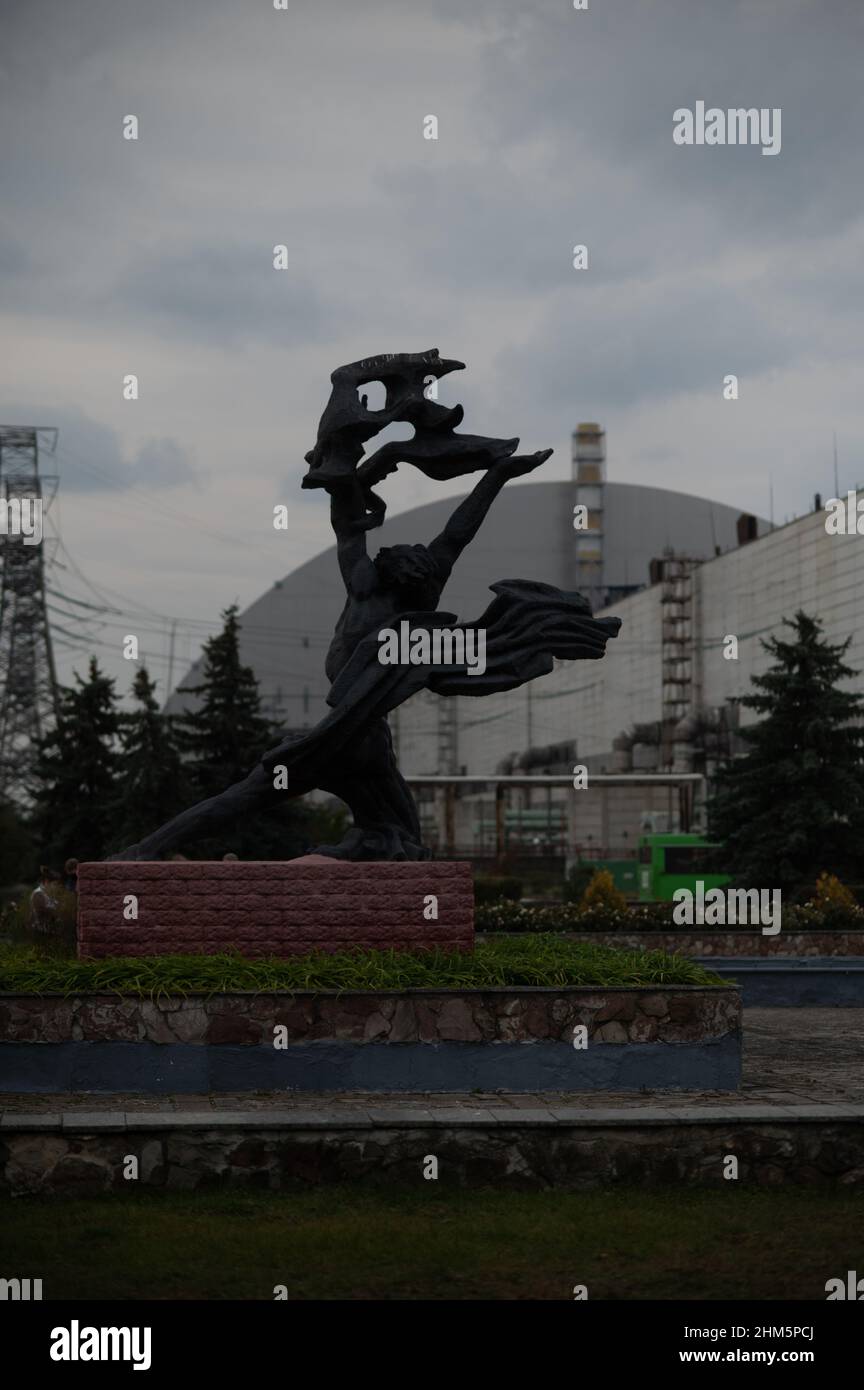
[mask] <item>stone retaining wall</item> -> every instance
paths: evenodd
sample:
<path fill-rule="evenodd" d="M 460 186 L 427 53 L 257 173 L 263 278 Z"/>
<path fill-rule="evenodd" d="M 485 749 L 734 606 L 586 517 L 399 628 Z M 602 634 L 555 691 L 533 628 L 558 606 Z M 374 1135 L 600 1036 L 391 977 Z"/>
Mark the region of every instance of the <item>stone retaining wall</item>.
<path fill-rule="evenodd" d="M 285 993 L 236 993 L 140 998 L 113 994 L 47 995 L 0 994 L 0 1043 L 131 1042 L 256 1045 L 273 1043 L 274 1028 L 285 1027 L 287 1043 L 336 1039 L 353 1042 L 424 1043 L 450 1042 L 529 1043 L 544 1040 L 571 1042 L 575 1025 L 584 1025 L 590 1041 L 614 1044 L 651 1042 L 682 1043 L 726 1036 L 740 1031 L 741 1005 L 734 988 L 679 986 L 664 989 L 505 987 L 477 990 L 325 991 Z"/>
<path fill-rule="evenodd" d="M 832 1119 L 797 1124 L 790 1117 L 761 1120 L 725 1117 L 694 1122 L 685 1116 L 652 1123 L 650 1117 L 572 1116 L 560 1109 L 551 1124 L 527 1111 L 492 1120 L 399 1123 L 397 1117 L 352 1122 L 334 1117 L 289 1116 L 255 1120 L 221 1116 L 218 1126 L 210 1116 L 193 1125 L 166 1114 L 38 1117 L 16 1123 L 16 1116 L 5 1116 L 0 1131 L 0 1189 L 16 1195 L 40 1193 L 76 1196 L 129 1191 L 127 1156 L 134 1155 L 139 1161 L 138 1182 L 156 1190 L 181 1191 L 214 1186 L 274 1190 L 324 1182 L 418 1183 L 429 1155 L 437 1157 L 439 1182 L 446 1186 L 490 1185 L 522 1189 L 553 1188 L 576 1190 L 616 1185 L 725 1187 L 724 1162 L 730 1153 L 738 1158 L 738 1185 L 839 1184 L 849 1188 L 864 1185 L 864 1121 Z"/>
<path fill-rule="evenodd" d="M 148 998 L 82 994 L 76 997 L 0 995 L 0 1088 L 12 1092 L 67 1091 L 204 1092 L 260 1089 L 426 1091 L 670 1088 L 735 1089 L 740 1080 L 741 1002 L 735 987 L 676 986 L 668 989 L 504 988 L 457 991 L 419 989 L 373 992 L 331 991 Z M 576 1028 L 583 1028 L 586 1046 L 574 1046 Z"/>

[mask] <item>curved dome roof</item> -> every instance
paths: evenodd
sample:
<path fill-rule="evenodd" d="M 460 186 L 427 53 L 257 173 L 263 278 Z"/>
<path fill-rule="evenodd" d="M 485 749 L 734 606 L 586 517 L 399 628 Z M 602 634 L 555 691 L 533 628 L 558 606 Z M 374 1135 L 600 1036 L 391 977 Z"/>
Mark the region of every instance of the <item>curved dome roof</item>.
<path fill-rule="evenodd" d="M 325 654 L 345 599 L 334 544 L 279 581 L 241 614 L 241 659 L 255 670 L 267 713 L 288 729 L 311 727 L 326 712 Z M 489 584 L 508 577 L 538 580 L 566 589 L 577 587 L 574 576 L 573 481 L 527 483 L 505 488 L 496 499 L 478 535 L 459 560 L 443 594 L 441 606 L 466 621 L 477 617 L 490 600 Z M 670 547 L 679 553 L 703 559 L 736 547 L 738 509 L 692 495 L 638 484 L 608 482 L 604 483 L 604 585 L 608 587 L 647 586 L 649 561 Z M 388 519 L 379 530 L 369 533 L 370 554 L 383 545 L 426 543 L 438 534 L 461 498 L 457 496 L 425 504 Z M 173 693 L 165 708 L 172 713 L 190 705 L 191 697 Z M 180 684 L 196 684 L 202 672 L 197 661 Z M 768 525 L 759 521 L 759 535 Z"/>

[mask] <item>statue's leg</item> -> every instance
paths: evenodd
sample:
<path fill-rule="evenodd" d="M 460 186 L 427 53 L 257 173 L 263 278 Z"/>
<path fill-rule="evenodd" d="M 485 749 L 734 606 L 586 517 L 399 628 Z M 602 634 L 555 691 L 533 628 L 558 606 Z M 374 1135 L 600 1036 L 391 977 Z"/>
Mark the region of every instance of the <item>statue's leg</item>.
<path fill-rule="evenodd" d="M 218 795 L 199 802 L 162 826 L 143 840 L 111 858 L 115 860 L 152 860 L 194 838 L 201 838 L 228 822 L 254 811 L 271 808 L 281 804 L 287 794 L 292 799 L 313 789 L 306 784 L 288 792 L 274 788 L 272 775 L 259 765 L 243 780 L 234 784 Z"/>
<path fill-rule="evenodd" d="M 422 846 L 419 819 L 412 795 L 396 764 L 388 722 L 383 717 L 374 721 L 350 751 L 344 751 L 325 768 L 308 769 L 302 784 L 292 782 L 290 792 L 274 788 L 272 773 L 259 764 L 247 777 L 220 794 L 195 804 L 139 842 L 111 858 L 115 860 L 153 860 L 189 841 L 211 835 L 219 827 L 253 811 L 270 809 L 282 803 L 285 797 L 299 797 L 318 787 L 345 801 L 353 814 L 354 826 L 337 846 L 321 845 L 312 852 L 350 860 L 424 859 L 431 856 Z"/>
<path fill-rule="evenodd" d="M 337 846 L 320 846 L 311 852 L 349 859 L 419 859 L 430 857 L 422 846 L 419 819 L 414 799 L 396 763 L 389 726 L 383 717 L 373 723 L 349 754 L 342 755 L 337 766 L 330 766 L 319 782 L 320 787 L 345 801 L 353 813 L 354 827 Z"/>

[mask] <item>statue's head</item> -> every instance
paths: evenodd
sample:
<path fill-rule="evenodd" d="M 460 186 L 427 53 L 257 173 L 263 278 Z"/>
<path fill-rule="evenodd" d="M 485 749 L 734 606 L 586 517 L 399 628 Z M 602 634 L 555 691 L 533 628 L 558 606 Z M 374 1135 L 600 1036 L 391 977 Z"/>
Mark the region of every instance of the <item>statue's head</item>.
<path fill-rule="evenodd" d="M 441 576 L 433 556 L 425 546 L 417 544 L 382 547 L 374 559 L 374 564 L 382 585 L 395 594 L 406 609 L 411 608 L 433 610 L 437 605 L 441 588 Z"/>

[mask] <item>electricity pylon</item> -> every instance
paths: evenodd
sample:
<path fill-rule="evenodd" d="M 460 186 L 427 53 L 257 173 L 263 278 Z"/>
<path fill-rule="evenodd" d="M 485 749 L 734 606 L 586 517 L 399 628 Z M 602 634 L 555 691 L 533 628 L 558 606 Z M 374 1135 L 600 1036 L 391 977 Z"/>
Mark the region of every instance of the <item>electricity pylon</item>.
<path fill-rule="evenodd" d="M 57 687 L 48 616 L 46 610 L 44 544 L 41 538 L 43 515 L 56 490 L 56 476 L 40 476 L 40 451 L 53 457 L 57 436 L 56 428 L 0 426 L 0 798 L 26 808 L 31 799 L 38 745 L 56 718 Z M 39 516 L 38 543 L 33 524 Z"/>

